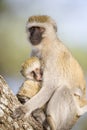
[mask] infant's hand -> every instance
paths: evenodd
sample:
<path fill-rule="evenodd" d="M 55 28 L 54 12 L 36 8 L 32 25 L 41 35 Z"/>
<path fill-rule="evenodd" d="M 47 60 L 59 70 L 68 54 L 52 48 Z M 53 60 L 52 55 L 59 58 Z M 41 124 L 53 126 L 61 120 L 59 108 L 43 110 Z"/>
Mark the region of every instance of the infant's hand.
<path fill-rule="evenodd" d="M 25 115 L 27 111 L 25 107 L 23 106 L 25 105 L 22 105 L 17 108 L 15 110 L 12 115 L 12 116 L 14 119 L 17 118 L 23 118 Z"/>

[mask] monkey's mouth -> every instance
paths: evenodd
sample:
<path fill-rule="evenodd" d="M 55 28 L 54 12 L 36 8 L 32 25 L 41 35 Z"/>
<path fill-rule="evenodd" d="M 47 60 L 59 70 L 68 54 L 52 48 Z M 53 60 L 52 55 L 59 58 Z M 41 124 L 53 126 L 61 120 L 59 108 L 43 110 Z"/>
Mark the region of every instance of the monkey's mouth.
<path fill-rule="evenodd" d="M 41 41 L 41 39 L 30 39 L 30 41 L 32 44 L 33 45 L 38 45 Z"/>

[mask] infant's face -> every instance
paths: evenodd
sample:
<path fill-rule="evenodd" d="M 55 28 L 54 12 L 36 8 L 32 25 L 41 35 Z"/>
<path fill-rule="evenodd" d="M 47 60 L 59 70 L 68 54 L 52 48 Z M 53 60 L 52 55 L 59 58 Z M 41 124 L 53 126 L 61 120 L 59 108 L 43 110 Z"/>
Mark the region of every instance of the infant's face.
<path fill-rule="evenodd" d="M 42 81 L 42 72 L 40 68 L 37 68 L 33 71 L 34 79 L 38 81 Z"/>

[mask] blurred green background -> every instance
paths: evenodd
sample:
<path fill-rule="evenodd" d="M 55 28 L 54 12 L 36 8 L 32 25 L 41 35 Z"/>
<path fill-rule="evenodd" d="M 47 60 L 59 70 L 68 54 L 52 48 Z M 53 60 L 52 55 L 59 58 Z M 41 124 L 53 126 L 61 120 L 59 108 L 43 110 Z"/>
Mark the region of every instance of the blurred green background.
<path fill-rule="evenodd" d="M 0 74 L 5 77 L 8 83 L 12 88 L 15 93 L 18 89 L 23 81 L 23 78 L 20 73 L 20 70 L 22 62 L 29 57 L 30 53 L 30 46 L 27 40 L 26 32 L 25 30 L 26 22 L 29 16 L 37 14 L 44 14 L 49 15 L 54 18 L 58 26 L 58 33 L 59 37 L 70 49 L 75 57 L 76 57 L 83 68 L 86 75 L 87 69 L 87 8 L 87 4 L 86 0 L 80 1 L 82 0 L 70 0 L 72 1 L 66 0 L 58 0 L 60 1 L 54 0 L 43 0 L 45 1 L 37 0 L 33 0 L 35 1 L 29 0 L 14 0 L 16 1 L 10 0 L 0 0 Z"/>

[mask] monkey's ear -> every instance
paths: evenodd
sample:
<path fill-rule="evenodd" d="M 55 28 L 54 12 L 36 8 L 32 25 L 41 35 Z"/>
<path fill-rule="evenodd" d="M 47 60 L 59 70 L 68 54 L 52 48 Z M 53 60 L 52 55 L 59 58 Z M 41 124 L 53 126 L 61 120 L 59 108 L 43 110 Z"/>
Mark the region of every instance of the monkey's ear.
<path fill-rule="evenodd" d="M 57 26 L 55 22 L 53 25 L 53 27 L 55 31 L 56 33 L 57 31 Z"/>
<path fill-rule="evenodd" d="M 51 24 L 52 24 L 55 31 L 56 33 L 57 31 L 57 25 L 55 21 L 55 20 L 50 17 L 49 20 Z"/>

